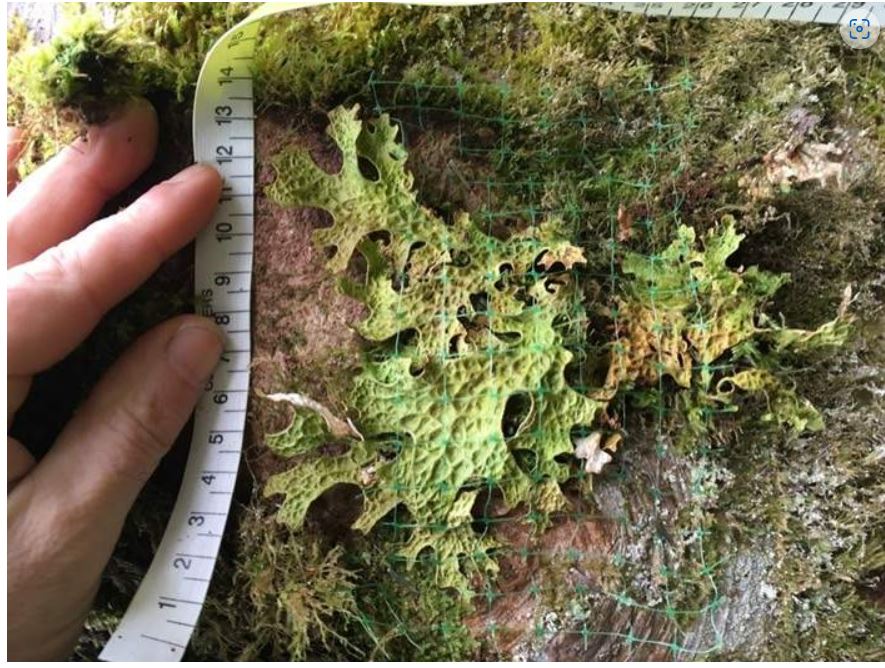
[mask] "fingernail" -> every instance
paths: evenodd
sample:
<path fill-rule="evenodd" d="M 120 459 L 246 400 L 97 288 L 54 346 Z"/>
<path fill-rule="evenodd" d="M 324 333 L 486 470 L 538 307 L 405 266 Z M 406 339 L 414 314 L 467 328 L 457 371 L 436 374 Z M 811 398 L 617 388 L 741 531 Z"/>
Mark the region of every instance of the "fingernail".
<path fill-rule="evenodd" d="M 191 166 L 190 166 L 179 172 L 168 180 L 168 183 L 178 184 L 187 182 L 200 175 L 205 175 L 207 172 L 211 172 L 217 175 L 219 173 L 213 167 L 201 164 L 196 164 Z"/>
<path fill-rule="evenodd" d="M 167 356 L 171 365 L 196 384 L 200 384 L 206 381 L 217 364 L 223 348 L 223 341 L 220 331 L 209 323 L 190 322 L 181 326 L 170 341 L 167 348 Z"/>

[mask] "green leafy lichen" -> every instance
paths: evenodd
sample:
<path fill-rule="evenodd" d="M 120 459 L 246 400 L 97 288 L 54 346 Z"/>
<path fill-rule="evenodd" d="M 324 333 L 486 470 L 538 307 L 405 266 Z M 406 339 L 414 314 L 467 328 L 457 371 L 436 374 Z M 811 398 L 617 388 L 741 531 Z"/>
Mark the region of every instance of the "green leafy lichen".
<path fill-rule="evenodd" d="M 316 231 L 315 240 L 319 246 L 332 246 L 335 252 L 328 265 L 331 271 L 340 272 L 345 269 L 358 244 L 370 234 L 389 230 L 391 236 L 389 254 L 397 270 L 403 270 L 413 246 L 423 245 L 420 255 L 427 256 L 422 267 L 441 259 L 447 251 L 443 243 L 444 226 L 430 211 L 418 205 L 412 188 L 413 178 L 405 169 L 405 149 L 394 140 L 398 129 L 384 118 L 379 122 L 370 120 L 364 125 L 356 119 L 357 107 L 349 110 L 340 108 L 330 114 L 327 133 L 342 153 L 342 166 L 337 174 L 329 174 L 319 167 L 307 151 L 290 151 L 276 157 L 273 163 L 279 176 L 268 190 L 269 196 L 276 201 L 291 206 L 308 206 L 321 208 L 329 212 L 339 224 Z M 376 173 L 365 177 L 360 169 L 367 169 L 366 161 L 370 162 Z"/>
<path fill-rule="evenodd" d="M 371 313 L 358 329 L 366 339 L 383 345 L 354 380 L 350 398 L 350 413 L 366 440 L 353 442 L 345 455 L 315 458 L 269 480 L 265 493 L 285 495 L 278 517 L 291 526 L 300 527 L 312 500 L 337 483 L 357 484 L 363 491 L 364 507 L 354 527 L 367 532 L 398 505 L 408 509 L 411 538 L 398 552 L 411 565 L 427 547 L 431 549 L 440 585 L 470 591 L 464 569 L 495 570 L 486 553 L 495 543 L 473 530 L 471 510 L 481 489 L 499 489 L 508 509 L 526 502 L 544 514 L 564 508 L 566 502 L 558 485 L 573 474 L 569 464 L 558 459 L 573 454 L 572 430 L 593 425 L 605 403 L 580 394 L 568 385 L 563 371 L 572 359 L 558 321 L 580 313 L 576 288 L 568 268 L 583 261 L 581 251 L 564 240 L 554 220 L 501 240 L 481 232 L 465 213 L 449 225 L 417 202 L 394 127 L 386 116 L 361 124 L 354 109 L 331 112 L 328 133 L 342 152 L 343 164 L 335 175 L 322 171 L 305 150 L 286 151 L 275 160 L 277 178 L 267 193 L 284 206 L 316 206 L 333 215 L 333 226 L 316 231 L 316 243 L 335 246 L 329 269 L 342 272 L 358 247 L 369 264 L 364 283 L 345 282 L 346 289 L 366 304 Z M 290 428 L 269 442 L 279 453 L 291 453 L 307 436 L 298 417 Z M 519 397 L 527 408 L 516 424 L 507 428 L 508 401 Z M 380 231 L 390 235 L 386 246 L 368 239 Z M 378 174 L 363 175 L 359 162 L 369 161 Z"/>
<path fill-rule="evenodd" d="M 338 483 L 356 484 L 363 492 L 363 508 L 353 527 L 366 533 L 396 508 L 403 506 L 409 515 L 393 520 L 410 538 L 396 554 L 412 565 L 428 548 L 441 585 L 469 593 L 469 572 L 496 569 L 486 554 L 496 543 L 474 530 L 471 511 L 482 490 L 499 490 L 504 511 L 525 503 L 542 516 L 567 507 L 559 485 L 573 475 L 574 434 L 593 427 L 610 400 L 624 388 L 654 388 L 667 376 L 683 389 L 682 404 L 692 431 L 707 429 L 710 413 L 737 411 L 738 393 L 764 396 L 769 407 L 762 420 L 785 424 L 797 431 L 822 428 L 818 412 L 779 377 L 779 358 L 788 348 L 799 351 L 843 342 L 851 319 L 843 314 L 814 331 L 787 329 L 762 313 L 763 307 L 789 276 L 727 266 L 742 239 L 729 218 L 698 245 L 693 228 L 680 226 L 676 240 L 658 255 L 626 254 L 622 260 L 623 284 L 611 313 L 616 337 L 605 384 L 582 395 L 567 384 L 564 368 L 573 360 L 562 322 L 584 317 L 571 267 L 584 262 L 583 252 L 568 242 L 555 219 L 499 239 L 479 229 L 467 214 L 457 214 L 449 225 L 418 203 L 404 164 L 405 153 L 388 118 L 360 123 L 356 108 L 332 111 L 327 132 L 341 152 L 341 167 L 334 173 L 323 171 L 305 149 L 286 150 L 274 159 L 277 177 L 267 194 L 282 205 L 316 207 L 332 215 L 332 225 L 315 231 L 315 244 L 332 249 L 328 269 L 343 274 L 357 251 L 366 259 L 364 279 L 341 278 L 342 289 L 368 306 L 369 314 L 356 329 L 376 347 L 353 382 L 348 401 L 349 411 L 365 439 L 351 441 L 345 454 L 317 456 L 269 479 L 265 493 L 285 495 L 278 517 L 292 527 L 300 527 L 313 500 Z M 330 438 L 316 419 L 297 412 L 289 428 L 268 438 L 268 445 L 283 456 L 310 453 Z M 515 402 L 523 406 L 518 417 L 507 422 Z"/>
<path fill-rule="evenodd" d="M 611 344 L 612 357 L 604 387 L 595 395 L 604 398 L 633 385 L 655 386 L 668 376 L 681 388 L 692 391 L 686 403 L 690 421 L 700 428 L 712 412 L 731 412 L 736 409 L 734 390 L 764 395 L 770 405 L 762 420 L 786 424 L 797 432 L 822 429 L 823 423 L 815 408 L 781 380 L 777 373 L 785 351 L 804 352 L 823 347 L 843 345 L 848 335 L 852 318 L 845 311 L 850 290 L 837 318 L 814 330 L 788 329 L 764 314 L 762 309 L 775 292 L 789 280 L 789 275 L 765 272 L 756 267 L 732 269 L 726 262 L 738 249 L 743 236 L 736 232 L 733 219 L 727 217 L 719 229 L 708 232 L 702 245 L 697 244 L 693 228 L 679 226 L 677 239 L 659 254 L 647 256 L 635 253 L 626 254 L 621 265 L 625 276 L 621 293 L 609 313 L 614 323 L 615 342 Z"/>
<path fill-rule="evenodd" d="M 285 457 L 292 457 L 308 453 L 329 439 L 331 435 L 325 422 L 318 413 L 310 411 L 299 411 L 294 414 L 291 422 L 287 429 L 280 433 L 266 435 L 266 443 L 272 450 Z M 293 439 L 287 434 L 290 430 L 298 433 L 301 438 Z"/>

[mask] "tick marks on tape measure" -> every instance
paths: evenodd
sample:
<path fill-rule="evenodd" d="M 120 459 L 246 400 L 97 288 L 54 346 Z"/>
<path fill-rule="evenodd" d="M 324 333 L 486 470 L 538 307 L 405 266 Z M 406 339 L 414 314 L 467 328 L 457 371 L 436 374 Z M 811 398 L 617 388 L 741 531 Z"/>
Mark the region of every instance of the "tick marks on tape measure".
<path fill-rule="evenodd" d="M 807 23 L 840 24 L 849 11 L 867 11 L 868 15 L 874 15 L 875 3 L 867 2 L 771 3 L 699 3 L 680 2 L 676 3 L 615 3 L 607 7 L 618 10 L 648 16 L 683 17 L 692 18 L 772 20 Z M 709 14 L 704 12 L 713 11 L 715 6 L 715 14 Z M 788 9 L 791 10 L 785 15 L 780 14 Z"/>
<path fill-rule="evenodd" d="M 187 553 L 180 552 L 176 552 L 175 555 L 181 557 L 198 559 L 215 560 L 216 557 L 213 555 L 203 555 Z"/>
<path fill-rule="evenodd" d="M 203 604 L 199 601 L 196 601 L 184 599 L 181 599 L 173 597 L 162 595 L 158 597 L 163 600 L 178 603 L 195 605 L 199 606 Z"/>
<path fill-rule="evenodd" d="M 167 623 L 186 627 L 191 628 L 195 628 L 195 624 L 193 624 L 185 622 L 178 620 L 167 619 L 166 621 Z"/>
<path fill-rule="evenodd" d="M 171 652 L 176 650 L 174 648 L 185 649 L 185 646 L 181 644 L 161 638 L 142 633 L 140 634 L 142 638 L 172 646 Z"/>

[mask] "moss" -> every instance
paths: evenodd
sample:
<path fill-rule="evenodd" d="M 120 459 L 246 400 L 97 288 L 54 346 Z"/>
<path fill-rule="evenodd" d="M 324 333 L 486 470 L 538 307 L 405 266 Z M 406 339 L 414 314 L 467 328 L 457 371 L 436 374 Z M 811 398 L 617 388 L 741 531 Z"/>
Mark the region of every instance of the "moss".
<path fill-rule="evenodd" d="M 120 3 L 111 10 L 114 15 L 113 27 L 106 27 L 106 15 L 99 9 L 87 10 L 73 2 L 63 6 L 63 20 L 51 41 L 38 45 L 26 34 L 19 19 L 13 19 L 8 30 L 8 88 L 10 95 L 7 111 L 8 123 L 23 128 L 29 143 L 22 162 L 24 174 L 55 153 L 87 124 L 103 122 L 113 107 L 134 96 L 148 97 L 161 114 L 161 140 L 174 132 L 178 150 L 189 150 L 186 120 L 202 61 L 208 49 L 225 30 L 248 13 L 251 3 Z"/>
<path fill-rule="evenodd" d="M 365 658 L 372 660 L 449 661 L 463 660 L 475 654 L 478 643 L 464 623 L 464 619 L 473 608 L 453 591 L 442 589 L 437 585 L 435 569 L 432 564 L 420 563 L 407 573 L 403 563 L 389 558 L 377 544 L 362 553 L 369 556 L 364 561 L 363 584 L 355 591 L 360 611 L 360 632 L 372 642 Z"/>
<path fill-rule="evenodd" d="M 223 553 L 230 557 L 220 562 L 201 623 L 189 648 L 190 657 L 211 657 L 217 660 L 347 660 L 362 659 L 443 660 L 468 657 L 476 643 L 460 622 L 469 608 L 457 596 L 436 586 L 430 567 L 419 564 L 413 573 L 406 574 L 403 564 L 391 560 L 380 547 L 379 536 L 345 538 L 345 543 L 336 545 L 312 530 L 296 538 L 256 503 L 240 512 L 235 538 L 227 540 Z"/>
<path fill-rule="evenodd" d="M 16 16 L 11 16 L 7 29 L 7 125 L 24 128 L 29 147 L 23 153 L 19 166 L 20 173 L 26 174 L 75 138 L 80 130 L 79 124 L 68 114 L 53 105 L 38 82 L 43 80 L 44 73 L 32 66 L 38 61 L 33 53 L 37 48 L 25 22 Z"/>
<path fill-rule="evenodd" d="M 843 660 L 850 657 L 881 658 L 885 617 L 877 600 L 881 577 L 882 523 L 876 500 L 881 494 L 882 461 L 871 454 L 869 441 L 853 434 L 861 425 L 867 429 L 879 429 L 883 419 L 880 411 L 874 415 L 830 417 L 825 431 L 809 438 L 788 440 L 786 444 L 773 431 L 756 429 L 745 432 L 742 451 L 716 453 L 735 479 L 719 500 L 722 507 L 745 518 L 735 526 L 740 544 L 748 544 L 759 538 L 770 540 L 773 565 L 768 577 L 779 605 L 769 625 L 768 636 L 753 656 L 814 660 Z"/>
<path fill-rule="evenodd" d="M 328 651 L 333 647 L 353 648 L 350 640 L 340 630 L 355 620 L 358 612 L 355 594 L 355 572 L 348 566 L 341 546 L 330 546 L 315 537 L 295 541 L 259 509 L 254 506 L 241 515 L 234 548 L 236 556 L 221 565 L 216 576 L 222 584 L 213 590 L 204 613 L 205 622 L 195 635 L 190 651 L 197 656 L 211 656 L 218 660 L 303 660 L 317 651 Z"/>
<path fill-rule="evenodd" d="M 104 17 L 97 11 L 84 11 L 79 8 L 66 8 L 66 21 L 58 27 L 56 36 L 46 45 L 25 45 L 18 39 L 15 48 L 18 56 L 13 59 L 9 78 L 20 90 L 20 97 L 30 102 L 80 111 L 88 122 L 100 120 L 109 106 L 136 95 L 173 94 L 180 102 L 190 97 L 205 54 L 223 30 L 245 16 L 249 3 L 235 3 L 230 6 L 210 3 L 188 7 L 183 3 L 123 3 L 115 9 L 115 27 L 105 27 Z"/>
<path fill-rule="evenodd" d="M 128 56 L 128 50 L 112 29 L 104 29 L 99 16 L 85 15 L 72 18 L 59 37 L 55 38 L 48 47 L 36 49 L 20 62 L 21 71 L 12 73 L 17 85 L 28 86 L 22 94 L 29 99 L 49 105 L 80 109 L 88 123 L 102 120 L 109 104 L 117 103 L 138 94 L 144 85 Z"/>

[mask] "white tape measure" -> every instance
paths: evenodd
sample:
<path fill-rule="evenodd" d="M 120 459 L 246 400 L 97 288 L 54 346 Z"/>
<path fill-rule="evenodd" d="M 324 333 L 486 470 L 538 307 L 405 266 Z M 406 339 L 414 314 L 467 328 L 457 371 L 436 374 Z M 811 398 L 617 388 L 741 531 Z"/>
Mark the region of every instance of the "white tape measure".
<path fill-rule="evenodd" d="M 260 20 L 286 11 L 329 3 L 318 1 L 265 4 L 219 39 L 206 56 L 197 85 L 194 106 L 194 152 L 196 161 L 214 165 L 224 177 L 224 191 L 210 227 L 201 234 L 196 242 L 195 285 L 201 314 L 213 317 L 227 334 L 224 356 L 197 407 L 189 455 L 179 495 L 162 540 L 151 565 L 122 620 L 99 657 L 105 661 L 181 660 L 196 625 L 207 593 L 231 503 L 243 441 L 249 382 L 250 346 L 250 291 L 253 249 L 255 136 L 251 63 Z M 848 12 L 882 15 L 884 3 L 843 2 L 709 3 L 604 3 L 605 8 L 650 15 L 787 20 L 838 24 Z M 484 4 L 419 2 L 408 4 Z"/>
<path fill-rule="evenodd" d="M 644 3 L 615 2 L 606 4 L 608 8 L 651 16 L 736 19 L 758 19 L 791 21 L 805 23 L 838 24 L 849 14 L 855 14 L 860 19 L 875 15 L 880 21 L 885 19 L 885 2 L 695 2 L 658 2 Z"/>
<path fill-rule="evenodd" d="M 197 85 L 194 107 L 194 160 L 214 165 L 225 180 L 221 200 L 209 227 L 197 239 L 195 257 L 195 287 L 200 313 L 212 317 L 226 333 L 226 347 L 220 362 L 196 408 L 191 446 L 181 488 L 165 533 L 149 569 L 122 620 L 99 657 L 104 661 L 181 660 L 198 620 L 212 576 L 235 485 L 243 440 L 250 371 L 250 301 L 254 216 L 254 128 L 251 65 L 258 20 L 269 12 L 264 7 L 227 33 L 211 49 L 203 65 Z"/>

